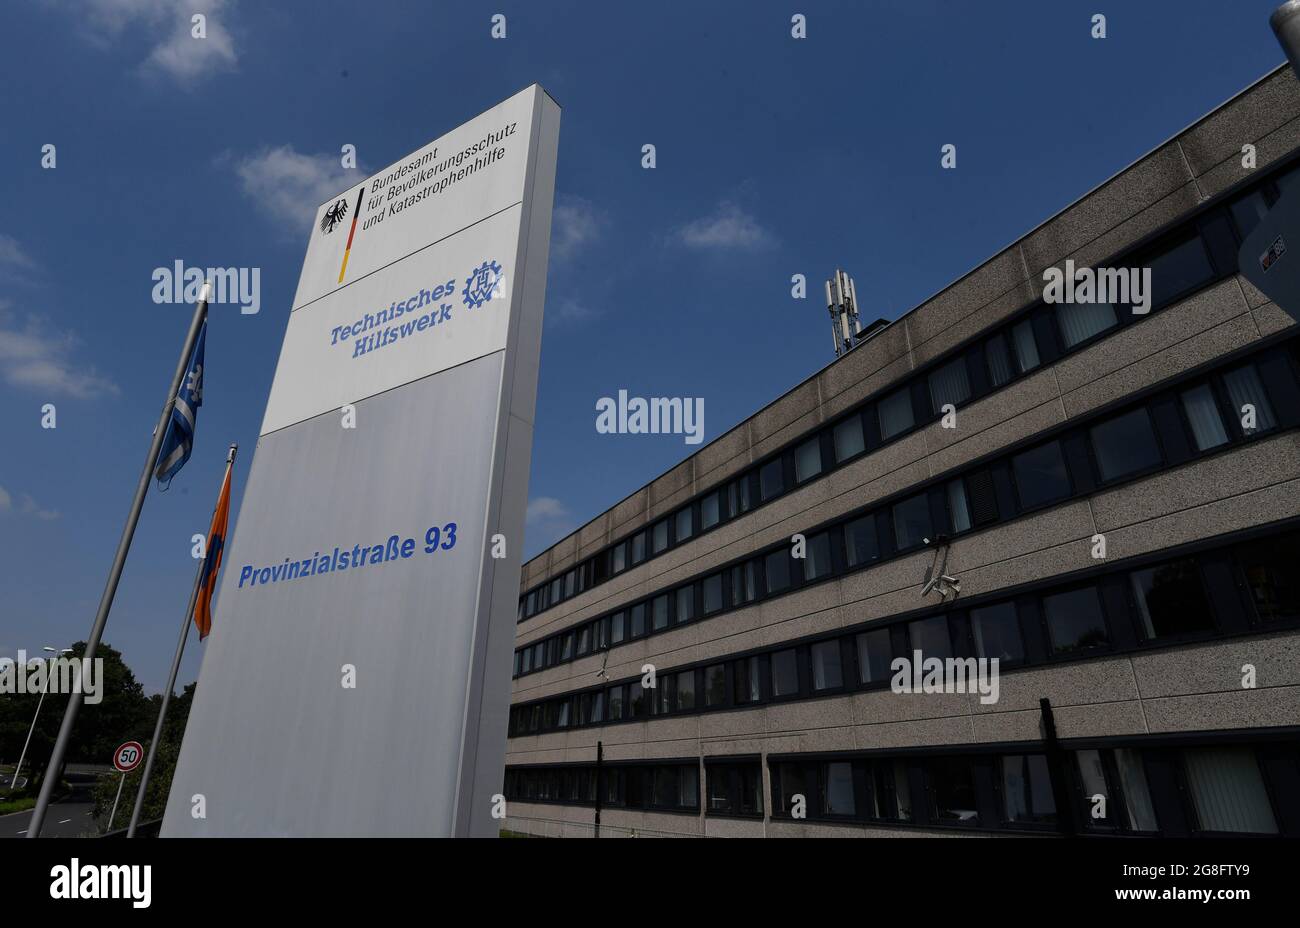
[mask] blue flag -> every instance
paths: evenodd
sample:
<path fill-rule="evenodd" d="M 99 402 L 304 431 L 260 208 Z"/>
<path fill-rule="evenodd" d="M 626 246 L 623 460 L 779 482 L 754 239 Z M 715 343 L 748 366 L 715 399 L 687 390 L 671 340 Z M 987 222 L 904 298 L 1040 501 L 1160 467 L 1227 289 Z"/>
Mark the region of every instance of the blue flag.
<path fill-rule="evenodd" d="M 197 411 L 202 402 L 204 353 L 207 325 L 206 319 L 202 326 L 176 399 L 159 454 L 155 472 L 156 479 L 161 483 L 170 481 L 188 460 L 192 450 Z"/>

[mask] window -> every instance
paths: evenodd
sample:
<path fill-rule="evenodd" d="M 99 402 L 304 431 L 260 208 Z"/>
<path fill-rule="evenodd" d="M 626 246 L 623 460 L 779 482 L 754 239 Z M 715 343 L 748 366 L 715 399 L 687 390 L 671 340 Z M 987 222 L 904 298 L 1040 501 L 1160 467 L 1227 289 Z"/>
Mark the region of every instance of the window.
<path fill-rule="evenodd" d="M 1199 832 L 1277 834 L 1278 827 L 1254 750 L 1248 747 L 1190 748 L 1183 753 L 1187 783 L 1195 809 Z"/>
<path fill-rule="evenodd" d="M 675 519 L 675 542 L 680 543 L 690 538 L 693 533 L 693 519 L 691 507 L 686 507 L 677 513 Z"/>
<path fill-rule="evenodd" d="M 1090 437 L 1102 481 L 1109 481 L 1158 466 L 1161 462 L 1161 455 L 1147 410 L 1144 406 L 1091 427 Z"/>
<path fill-rule="evenodd" d="M 1109 303 L 1059 303 L 1054 306 L 1064 346 L 1068 350 L 1091 338 L 1116 326 L 1118 322 L 1114 307 Z"/>
<path fill-rule="evenodd" d="M 719 664 L 704 668 L 703 696 L 705 708 L 715 708 L 726 706 L 726 682 L 725 665 Z"/>
<path fill-rule="evenodd" d="M 974 634 L 977 658 L 995 659 L 1005 663 L 1024 660 L 1024 646 L 1015 605 L 1012 601 L 970 609 L 971 626 Z"/>
<path fill-rule="evenodd" d="M 669 529 L 669 524 L 667 519 L 663 519 L 654 525 L 652 531 L 652 550 L 655 555 L 667 549 L 668 545 Z"/>
<path fill-rule="evenodd" d="M 907 626 L 911 650 L 920 651 L 923 659 L 933 657 L 943 659 L 952 658 L 953 654 L 947 618 L 942 615 L 910 622 Z"/>
<path fill-rule="evenodd" d="M 693 711 L 696 705 L 695 672 L 690 670 L 675 674 L 674 710 L 679 711 Z"/>
<path fill-rule="evenodd" d="M 734 607 L 752 602 L 757 595 L 756 580 L 756 561 L 750 561 L 731 568 L 731 605 Z"/>
<path fill-rule="evenodd" d="M 822 532 L 807 539 L 804 562 L 804 576 L 806 583 L 829 575 L 831 571 L 830 546 L 829 533 Z"/>
<path fill-rule="evenodd" d="M 612 565 L 611 569 L 613 573 L 618 573 L 622 571 L 626 568 L 626 561 L 627 543 L 620 543 L 612 549 Z"/>
<path fill-rule="evenodd" d="M 972 526 L 964 481 L 961 477 L 948 482 L 946 489 L 951 531 L 957 533 L 968 531 Z"/>
<path fill-rule="evenodd" d="M 662 808 L 675 808 L 685 805 L 681 800 L 681 776 L 684 768 L 673 766 L 660 766 L 651 768 L 653 785 L 652 794 L 654 806 Z"/>
<path fill-rule="evenodd" d="M 1056 809 L 1046 757 L 1040 754 L 1004 756 L 1001 760 L 1002 774 L 1002 795 L 1004 820 L 1010 823 L 1049 824 L 1056 822 Z"/>
<path fill-rule="evenodd" d="M 639 681 L 628 684 L 628 697 L 627 710 L 629 718 L 643 717 L 647 714 L 648 706 L 644 689 Z"/>
<path fill-rule="evenodd" d="M 865 446 L 861 419 L 859 415 L 854 415 L 836 425 L 833 434 L 836 461 L 841 463 L 864 451 Z"/>
<path fill-rule="evenodd" d="M 867 780 L 869 787 L 868 816 L 875 819 L 893 821 L 908 821 L 912 819 L 910 787 L 905 763 L 900 760 L 872 762 L 869 766 Z"/>
<path fill-rule="evenodd" d="M 729 513 L 732 518 L 748 511 L 751 506 L 748 476 L 742 476 L 728 486 Z"/>
<path fill-rule="evenodd" d="M 1195 288 L 1207 283 L 1214 275 L 1204 243 L 1199 236 L 1195 236 L 1154 257 L 1149 262 L 1151 273 L 1151 286 L 1150 303 L 1152 307 L 1162 305 Z"/>
<path fill-rule="evenodd" d="M 1224 381 L 1234 413 L 1242 432 L 1246 436 L 1273 428 L 1276 422 L 1272 409 L 1257 372 L 1253 365 L 1246 365 L 1224 375 Z M 1253 412 L 1254 428 L 1247 426 Z"/>
<path fill-rule="evenodd" d="M 1284 536 L 1246 543 L 1239 548 L 1238 557 L 1242 567 L 1259 622 L 1266 624 L 1300 619 L 1300 583 L 1297 579 L 1297 566 L 1300 562 L 1300 533 L 1291 533 Z"/>
<path fill-rule="evenodd" d="M 733 662 L 733 696 L 736 704 L 747 704 L 757 702 L 761 699 L 761 684 L 759 658 L 755 657 L 748 657 Z"/>
<path fill-rule="evenodd" d="M 1012 458 L 1012 467 L 1022 508 L 1030 509 L 1065 498 L 1070 494 L 1070 481 L 1059 442 L 1054 441 L 1020 453 Z"/>
<path fill-rule="evenodd" d="M 568 661 L 572 659 L 574 648 L 574 633 L 570 632 L 561 637 L 560 654 L 559 660 L 562 662 Z"/>
<path fill-rule="evenodd" d="M 699 788 L 698 783 L 699 772 L 697 766 L 683 766 L 679 768 L 680 772 L 679 787 L 677 804 L 681 809 L 697 809 Z"/>
<path fill-rule="evenodd" d="M 646 532 L 638 532 L 631 540 L 631 564 L 640 564 L 646 557 Z"/>
<path fill-rule="evenodd" d="M 557 603 L 561 600 L 562 582 L 562 578 L 556 577 L 551 583 L 549 598 L 550 603 Z"/>
<path fill-rule="evenodd" d="M 1025 320 L 1013 327 L 1011 331 L 1018 372 L 1025 373 L 1039 366 L 1041 362 L 1032 325 L 1029 320 Z"/>
<path fill-rule="evenodd" d="M 626 613 L 622 611 L 613 614 L 610 618 L 610 638 L 612 644 L 619 644 L 625 639 L 625 623 Z"/>
<path fill-rule="evenodd" d="M 718 573 L 708 577 L 702 582 L 703 604 L 703 613 L 707 615 L 719 611 L 722 607 L 722 575 Z"/>
<path fill-rule="evenodd" d="M 736 763 L 732 764 L 710 764 L 706 769 L 710 812 L 749 815 L 758 815 L 762 813 L 762 768 L 756 763 Z"/>
<path fill-rule="evenodd" d="M 1096 588 L 1091 586 L 1044 597 L 1043 607 L 1053 652 L 1057 654 L 1108 645 L 1109 639 Z"/>
<path fill-rule="evenodd" d="M 945 824 L 961 824 L 978 825 L 979 817 L 975 796 L 972 767 L 969 761 L 961 758 L 932 761 L 927 770 L 930 787 L 931 816 L 935 821 Z"/>
<path fill-rule="evenodd" d="M 887 440 L 913 427 L 914 417 L 909 388 L 905 387 L 878 402 L 877 409 L 881 438 Z"/>
<path fill-rule="evenodd" d="M 942 413 L 944 405 L 950 404 L 955 407 L 965 402 L 970 397 L 971 391 L 964 355 L 955 359 L 930 373 L 928 380 L 933 412 L 937 415 Z"/>
<path fill-rule="evenodd" d="M 677 589 L 676 594 L 676 614 L 675 623 L 680 624 L 688 622 L 694 618 L 694 588 L 690 585 Z"/>
<path fill-rule="evenodd" d="M 776 652 L 771 657 L 772 689 L 773 697 L 777 698 L 797 695 L 799 690 L 797 662 L 795 648 Z"/>
<path fill-rule="evenodd" d="M 892 660 L 892 648 L 889 629 L 879 629 L 867 632 L 856 635 L 859 680 L 863 683 L 879 682 L 890 678 L 890 664 Z"/>
<path fill-rule="evenodd" d="M 669 599 L 667 594 L 663 594 L 654 598 L 651 603 L 652 626 L 654 631 L 658 632 L 668 628 L 669 612 Z"/>
<path fill-rule="evenodd" d="M 645 603 L 638 603 L 630 608 L 630 638 L 638 638 L 644 636 L 646 632 L 646 607 Z"/>
<path fill-rule="evenodd" d="M 813 690 L 817 692 L 841 688 L 843 683 L 840 648 L 839 640 L 833 640 L 812 644 L 811 651 L 813 678 Z"/>
<path fill-rule="evenodd" d="M 821 784 L 822 810 L 823 814 L 837 816 L 853 816 L 856 812 L 852 764 L 848 762 L 829 762 L 821 765 L 822 780 Z"/>
<path fill-rule="evenodd" d="M 577 645 L 576 654 L 580 657 L 589 653 L 591 644 L 590 625 L 584 625 L 577 630 Z"/>
<path fill-rule="evenodd" d="M 624 716 L 624 698 L 625 686 L 617 686 L 610 688 L 607 692 L 607 702 L 609 709 L 609 721 L 615 721 L 621 720 Z"/>
<path fill-rule="evenodd" d="M 718 524 L 720 520 L 720 492 L 716 491 L 704 497 L 701 501 L 701 530 L 707 530 Z"/>
<path fill-rule="evenodd" d="M 1188 422 L 1191 428 L 1197 449 L 1203 452 L 1228 443 L 1228 435 L 1226 431 L 1211 388 L 1207 385 L 1201 385 L 1183 392 L 1180 397 L 1182 406 Z"/>
<path fill-rule="evenodd" d="M 821 473 L 822 468 L 819 438 L 815 437 L 797 447 L 795 451 L 795 475 L 796 483 L 801 483 L 814 477 Z"/>
<path fill-rule="evenodd" d="M 574 596 L 576 581 L 576 572 L 571 570 L 564 577 L 564 596 L 566 599 Z"/>
<path fill-rule="evenodd" d="M 868 515 L 848 523 L 845 528 L 845 546 L 847 563 L 850 568 L 874 561 L 880 556 L 874 516 Z"/>
<path fill-rule="evenodd" d="M 893 517 L 897 547 L 900 552 L 923 545 L 932 533 L 928 496 L 924 492 L 893 505 Z"/>
<path fill-rule="evenodd" d="M 769 595 L 777 593 L 789 587 L 790 583 L 790 556 L 789 549 L 783 548 L 768 554 L 765 559 L 765 588 Z"/>
<path fill-rule="evenodd" d="M 1269 210 L 1260 191 L 1256 191 L 1238 199 L 1229 205 L 1229 209 L 1236 224 L 1240 237 L 1244 240 Z"/>
<path fill-rule="evenodd" d="M 591 721 L 596 724 L 604 721 L 605 692 L 603 690 L 592 693 L 591 706 Z"/>
<path fill-rule="evenodd" d="M 776 767 L 780 806 L 779 811 L 789 815 L 794 805 L 794 798 L 797 794 L 806 798 L 810 795 L 809 790 L 813 784 L 809 782 L 808 769 L 805 765 L 794 763 L 781 763 Z"/>
<path fill-rule="evenodd" d="M 604 618 L 596 621 L 593 625 L 594 633 L 594 650 L 601 650 L 609 647 L 609 618 Z"/>
<path fill-rule="evenodd" d="M 1010 381 L 1012 377 L 1012 373 L 1010 353 L 1006 338 L 1003 334 L 997 334 L 989 339 L 985 344 L 985 357 L 991 383 L 994 388 L 1000 387 Z"/>
<path fill-rule="evenodd" d="M 767 501 L 781 493 L 783 489 L 783 478 L 782 461 L 779 457 L 762 466 L 759 473 L 760 485 L 760 497 L 763 502 Z"/>
<path fill-rule="evenodd" d="M 1075 756 L 1082 796 L 1082 819 L 1088 829 L 1104 831 L 1156 831 L 1158 826 L 1148 789 L 1141 756 L 1137 751 L 1129 749 L 1079 750 Z M 1095 800 L 1100 795 L 1105 801 L 1104 806 Z"/>
<path fill-rule="evenodd" d="M 532 669 L 532 648 L 526 648 L 521 653 L 521 666 L 520 673 L 523 674 L 529 673 Z"/>
<path fill-rule="evenodd" d="M 1140 618 L 1143 637 L 1147 640 L 1213 630 L 1214 624 L 1196 565 L 1192 560 L 1180 560 L 1168 564 L 1135 571 L 1129 575 L 1131 588 Z"/>

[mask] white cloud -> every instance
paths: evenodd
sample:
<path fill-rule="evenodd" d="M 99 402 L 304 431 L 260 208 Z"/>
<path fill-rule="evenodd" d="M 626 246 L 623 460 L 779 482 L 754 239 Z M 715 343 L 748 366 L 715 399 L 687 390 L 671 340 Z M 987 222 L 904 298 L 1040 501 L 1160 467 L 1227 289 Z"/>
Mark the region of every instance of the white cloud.
<path fill-rule="evenodd" d="M 554 208 L 552 220 L 551 257 L 561 261 L 569 260 L 580 250 L 598 237 L 607 225 L 604 215 L 589 202 L 580 198 L 566 196 L 559 199 Z"/>
<path fill-rule="evenodd" d="M 562 325 L 583 322 L 600 315 L 588 305 L 569 297 L 558 298 L 552 305 L 546 307 L 545 320 L 548 325 Z"/>
<path fill-rule="evenodd" d="M 0 275 L 8 277 L 23 277 L 37 270 L 38 266 L 35 260 L 28 254 L 17 240 L 10 236 L 0 233 Z"/>
<path fill-rule="evenodd" d="M 244 192 L 251 198 L 290 235 L 297 237 L 314 222 L 317 207 L 327 199 L 363 180 L 367 174 L 358 169 L 346 169 L 341 166 L 340 155 L 326 154 L 309 155 L 297 152 L 290 144 L 264 150 L 235 162 L 234 169 L 240 179 Z"/>
<path fill-rule="evenodd" d="M 43 509 L 31 496 L 25 493 L 20 494 L 18 508 L 14 507 L 12 495 L 2 487 L 0 487 L 0 514 L 8 514 L 16 511 L 19 515 L 31 515 L 43 521 L 50 521 L 58 519 L 60 515 L 59 511 Z"/>
<path fill-rule="evenodd" d="M 93 367 L 82 366 L 71 357 L 80 342 L 74 334 L 55 330 L 40 318 L 29 317 L 21 327 L 17 321 L 4 312 L 7 304 L 0 300 L 0 378 L 11 385 L 45 392 L 50 397 L 69 396 L 80 400 L 120 392 L 117 385 L 99 374 Z"/>
<path fill-rule="evenodd" d="M 141 66 L 146 70 L 189 84 L 212 73 L 235 69 L 238 59 L 227 23 L 233 18 L 234 0 L 81 0 L 64 5 L 78 17 L 87 14 L 83 31 L 92 43 L 105 48 L 116 45 L 128 30 L 139 30 L 153 47 Z M 205 37 L 199 39 L 193 35 L 192 17 L 197 14 L 205 15 Z"/>
<path fill-rule="evenodd" d="M 567 519 L 569 515 L 567 508 L 561 501 L 555 498 L 542 496 L 531 499 L 528 504 L 526 519 L 528 524 L 558 519 Z"/>
<path fill-rule="evenodd" d="M 689 247 L 699 249 L 723 249 L 754 250 L 770 246 L 776 242 L 775 236 L 761 226 L 754 217 L 732 202 L 724 201 L 709 215 L 693 220 L 676 230 L 675 237 L 681 243 Z"/>
<path fill-rule="evenodd" d="M 568 535 L 577 527 L 567 507 L 559 500 L 552 497 L 540 496 L 529 500 L 526 517 L 525 558 L 532 557 L 538 549 L 534 546 L 541 542 L 544 546 Z"/>

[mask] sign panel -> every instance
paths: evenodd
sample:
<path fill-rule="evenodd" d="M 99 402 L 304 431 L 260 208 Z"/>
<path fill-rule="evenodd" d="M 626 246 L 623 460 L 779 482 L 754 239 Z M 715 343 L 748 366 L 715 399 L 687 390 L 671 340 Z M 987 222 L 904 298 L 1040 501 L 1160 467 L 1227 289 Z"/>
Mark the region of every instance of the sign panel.
<path fill-rule="evenodd" d="M 559 107 L 535 85 L 319 207 L 238 519 L 225 561 L 214 621 L 164 820 L 163 836 L 319 835 L 489 836 L 498 832 L 491 799 L 502 787 L 510 677 L 558 134 Z M 506 557 L 492 558 L 492 539 L 503 537 Z"/>
<path fill-rule="evenodd" d="M 129 772 L 139 765 L 143 757 L 143 749 L 141 743 L 134 741 L 130 741 L 121 745 L 114 753 L 113 764 L 116 769 L 123 773 Z"/>

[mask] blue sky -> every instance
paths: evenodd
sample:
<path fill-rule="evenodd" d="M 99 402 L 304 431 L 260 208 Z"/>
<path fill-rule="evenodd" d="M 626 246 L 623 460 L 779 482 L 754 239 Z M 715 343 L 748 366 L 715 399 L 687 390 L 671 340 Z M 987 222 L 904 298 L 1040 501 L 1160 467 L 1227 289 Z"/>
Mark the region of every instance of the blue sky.
<path fill-rule="evenodd" d="M 150 493 L 104 640 L 122 651 L 150 692 L 162 688 L 193 572 L 189 537 L 206 529 L 229 442 L 241 444 L 235 510 L 257 436 L 315 205 L 354 180 L 338 163 L 341 145 L 354 144 L 364 173 L 382 167 L 536 80 L 564 107 L 525 554 L 536 553 L 694 451 L 677 436 L 597 435 L 595 400 L 618 394 L 704 397 L 707 442 L 823 366 L 831 356 L 820 282 L 838 264 L 853 273 L 868 318 L 899 316 L 1274 67 L 1283 59 L 1266 22 L 1275 1 L 1011 2 L 587 2 L 251 2 L 247 0 L 13 0 L 6 4 L 0 160 L 5 193 L 0 225 L 0 657 L 86 637 L 191 309 L 152 302 L 152 271 L 181 258 L 188 266 L 261 267 L 261 313 L 214 307 L 195 455 L 166 494 Z M 207 11 L 208 39 L 191 39 L 189 15 Z M 811 299 L 790 299 L 793 273 L 808 275 Z M 197 677 L 201 647 L 191 643 L 181 680 Z M 939 147 L 957 144 L 958 169 L 940 170 Z M 790 38 L 792 13 L 808 16 L 808 39 Z M 489 18 L 505 13 L 508 38 L 491 40 Z M 1108 16 L 1106 40 L 1089 37 L 1094 12 Z M 657 145 L 658 168 L 641 169 L 642 144 Z M 56 404 L 57 429 L 41 429 L 42 404 Z M 57 146 L 57 168 L 41 169 L 42 145 Z"/>

